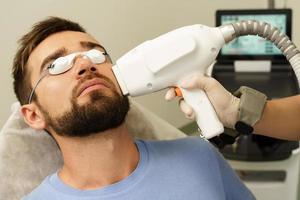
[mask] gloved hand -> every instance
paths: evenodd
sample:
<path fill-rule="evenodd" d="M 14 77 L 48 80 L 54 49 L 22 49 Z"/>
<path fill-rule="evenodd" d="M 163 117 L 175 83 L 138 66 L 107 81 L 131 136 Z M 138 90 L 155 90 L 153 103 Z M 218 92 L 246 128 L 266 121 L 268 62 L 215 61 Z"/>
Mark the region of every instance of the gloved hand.
<path fill-rule="evenodd" d="M 199 89 L 204 90 L 211 102 L 220 120 L 226 128 L 233 128 L 238 118 L 238 111 L 240 99 L 234 96 L 221 85 L 218 81 L 213 78 L 204 76 L 198 76 L 194 76 L 180 84 L 180 87 L 187 89 Z M 181 98 L 179 102 L 179 106 L 186 116 L 188 118 L 193 119 L 195 116 L 192 108 Z M 176 93 L 174 88 L 170 88 L 165 95 L 165 99 L 168 101 L 175 99 Z"/>

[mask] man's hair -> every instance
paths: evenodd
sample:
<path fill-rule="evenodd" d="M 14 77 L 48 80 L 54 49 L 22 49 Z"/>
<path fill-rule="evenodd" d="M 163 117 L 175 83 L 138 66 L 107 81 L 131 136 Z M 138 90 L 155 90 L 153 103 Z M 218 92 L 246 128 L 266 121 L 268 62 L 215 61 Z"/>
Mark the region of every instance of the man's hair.
<path fill-rule="evenodd" d="M 69 20 L 64 19 L 56 17 L 50 17 L 33 25 L 32 29 L 19 40 L 19 47 L 15 56 L 13 62 L 12 72 L 14 80 L 13 84 L 14 86 L 14 91 L 18 100 L 19 100 L 22 105 L 28 103 L 28 99 L 32 88 L 30 81 L 30 76 L 27 64 L 28 59 L 33 50 L 45 39 L 52 34 L 64 31 L 73 31 L 82 32 L 86 33 L 85 29 L 78 24 Z M 36 100 L 36 96 L 34 94 L 33 100 Z"/>

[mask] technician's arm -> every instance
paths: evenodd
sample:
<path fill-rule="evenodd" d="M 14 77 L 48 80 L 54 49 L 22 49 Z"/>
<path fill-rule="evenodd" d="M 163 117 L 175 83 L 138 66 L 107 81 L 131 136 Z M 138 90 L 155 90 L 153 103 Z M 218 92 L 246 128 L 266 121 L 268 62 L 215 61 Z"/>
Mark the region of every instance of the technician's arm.
<path fill-rule="evenodd" d="M 255 133 L 271 137 L 290 140 L 300 140 L 300 95 L 290 97 L 267 101 L 261 119 L 255 124 L 254 129 Z"/>
<path fill-rule="evenodd" d="M 254 126 L 254 133 L 277 138 L 292 140 L 300 140 L 300 95 L 276 100 L 267 101 L 263 110 L 262 116 Z M 238 119 L 238 115 L 240 103 L 240 99 L 234 96 L 223 87 L 219 82 L 212 78 L 208 77 L 200 77 L 196 76 L 186 81 L 181 87 L 188 89 L 198 88 L 205 91 L 214 107 L 221 122 L 228 128 L 233 128 Z M 193 116 L 193 111 L 184 101 L 180 101 L 180 109 L 185 113 L 187 117 L 192 118 Z M 175 96 L 174 90 L 170 89 L 166 95 L 166 100 L 172 100 Z"/>

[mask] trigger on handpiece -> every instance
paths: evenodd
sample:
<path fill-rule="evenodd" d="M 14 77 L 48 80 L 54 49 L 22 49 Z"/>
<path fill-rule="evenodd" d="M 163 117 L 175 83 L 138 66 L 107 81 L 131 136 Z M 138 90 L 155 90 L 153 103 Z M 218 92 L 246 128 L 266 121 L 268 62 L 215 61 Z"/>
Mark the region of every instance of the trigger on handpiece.
<path fill-rule="evenodd" d="M 182 97 L 183 96 L 181 91 L 180 88 L 176 87 L 175 88 L 175 95 L 178 97 Z"/>

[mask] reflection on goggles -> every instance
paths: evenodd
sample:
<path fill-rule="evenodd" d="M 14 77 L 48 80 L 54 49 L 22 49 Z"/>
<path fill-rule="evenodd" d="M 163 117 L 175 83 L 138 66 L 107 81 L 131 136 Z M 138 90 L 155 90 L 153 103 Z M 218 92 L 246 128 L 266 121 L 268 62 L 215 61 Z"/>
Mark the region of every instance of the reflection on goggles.
<path fill-rule="evenodd" d="M 85 52 L 78 52 L 70 54 L 66 56 L 57 58 L 48 68 L 48 71 L 50 75 L 57 75 L 65 72 L 69 70 L 73 65 L 73 59 L 79 55 L 83 55 L 83 56 L 88 58 L 95 64 L 100 64 L 104 62 L 105 62 L 105 57 L 106 53 L 100 51 L 95 49 L 90 50 Z"/>

